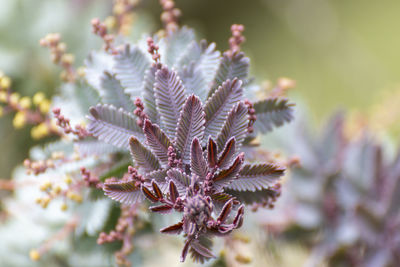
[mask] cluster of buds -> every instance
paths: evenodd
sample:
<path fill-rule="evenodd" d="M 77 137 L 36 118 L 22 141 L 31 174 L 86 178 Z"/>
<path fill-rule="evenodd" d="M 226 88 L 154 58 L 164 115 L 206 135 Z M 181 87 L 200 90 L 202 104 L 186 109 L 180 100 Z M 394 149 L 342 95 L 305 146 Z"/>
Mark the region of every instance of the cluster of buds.
<path fill-rule="evenodd" d="M 229 39 L 229 50 L 227 51 L 227 55 L 230 57 L 232 57 L 237 54 L 240 50 L 240 48 L 241 44 L 245 41 L 245 37 L 242 34 L 244 30 L 244 26 L 240 24 L 233 24 L 231 27 L 232 36 Z"/>
<path fill-rule="evenodd" d="M 247 99 L 245 101 L 245 105 L 247 106 L 248 110 L 249 119 L 248 128 L 248 132 L 251 133 L 255 130 L 254 129 L 253 126 L 257 118 L 253 103 Z"/>
<path fill-rule="evenodd" d="M 128 35 L 130 33 L 131 27 L 133 23 L 134 17 L 134 10 L 137 6 L 141 0 L 114 0 L 113 12 L 113 16 L 106 17 L 105 23 L 109 30 L 110 29 L 117 28 L 117 32 L 124 35 Z"/>
<path fill-rule="evenodd" d="M 173 0 L 160 0 L 161 8 L 162 6 L 163 11 L 161 15 L 161 21 L 162 21 L 167 32 L 167 33 L 176 31 L 178 27 L 178 22 L 180 15 L 181 17 L 181 13 L 180 9 L 176 8 Z"/>
<path fill-rule="evenodd" d="M 153 39 L 152 37 L 148 37 L 147 39 L 148 51 L 151 55 L 153 60 L 154 60 L 155 65 L 159 65 L 160 61 L 160 55 L 158 51 L 159 50 L 159 46 L 155 44 Z"/>
<path fill-rule="evenodd" d="M 91 173 L 91 172 L 84 167 L 81 167 L 81 174 L 86 187 L 92 187 L 96 188 L 101 189 L 103 185 L 102 184 L 99 178 Z"/>
<path fill-rule="evenodd" d="M 99 37 L 103 39 L 104 43 L 104 50 L 113 54 L 117 54 L 118 53 L 114 46 L 113 45 L 114 39 L 114 35 L 108 33 L 108 30 L 106 24 L 102 22 L 97 18 L 93 18 L 91 22 L 92 26 L 92 30 L 94 34 L 98 35 Z"/>
<path fill-rule="evenodd" d="M 134 114 L 138 117 L 137 124 L 140 128 L 143 128 L 144 122 L 147 119 L 149 119 L 147 115 L 144 110 L 144 105 L 140 98 L 136 98 L 136 99 L 134 102 L 136 109 L 134 110 Z"/>
<path fill-rule="evenodd" d="M 11 90 L 11 79 L 0 72 L 0 103 L 6 104 L 4 106 L 0 106 L 0 116 L 12 112 L 16 112 L 14 116 L 13 123 L 14 128 L 19 129 L 28 124 L 36 125 L 31 129 L 31 134 L 34 139 L 39 139 L 47 136 L 51 134 L 56 134 L 57 130 L 52 125 L 47 115 L 51 105 L 50 100 L 46 98 L 43 92 L 36 93 L 33 98 L 27 96 L 21 97 L 20 94 Z"/>
<path fill-rule="evenodd" d="M 76 78 L 76 72 L 73 66 L 75 59 L 74 55 L 66 52 L 67 47 L 65 43 L 61 41 L 61 37 L 59 33 L 50 33 L 40 40 L 40 44 L 41 46 L 49 48 L 51 53 L 51 59 L 54 64 L 60 65 L 63 69 L 61 76 L 61 80 L 68 82 L 74 82 Z"/>
<path fill-rule="evenodd" d="M 134 249 L 132 241 L 133 236 L 136 230 L 139 226 L 137 222 L 138 214 L 136 205 L 131 206 L 123 205 L 121 208 L 121 214 L 116 225 L 115 230 L 113 230 L 108 234 L 104 232 L 101 232 L 96 242 L 101 245 L 101 244 L 110 243 L 118 241 L 122 241 L 122 246 L 120 250 L 115 253 L 116 263 L 118 266 L 122 265 L 126 266 L 130 266 L 131 264 L 127 257 Z"/>
<path fill-rule="evenodd" d="M 182 164 L 182 159 L 178 159 L 177 156 L 177 154 L 175 148 L 173 146 L 169 146 L 168 149 L 168 166 L 172 168 L 178 167 L 176 168 L 182 169 L 183 163 Z"/>
<path fill-rule="evenodd" d="M 55 164 L 53 160 L 51 159 L 35 161 L 31 161 L 30 159 L 25 159 L 24 162 L 24 166 L 26 169 L 27 174 L 32 174 L 37 175 L 43 173 L 48 169 L 51 168 L 55 168 Z"/>
<path fill-rule="evenodd" d="M 70 119 L 61 114 L 61 112 L 60 108 L 53 108 L 53 113 L 56 119 L 56 125 L 62 128 L 63 129 L 65 134 L 69 134 L 71 133 L 76 136 L 80 139 L 84 139 L 86 137 L 91 136 L 83 125 L 76 125 L 74 130 L 70 124 Z"/>
<path fill-rule="evenodd" d="M 136 187 L 140 187 L 145 181 L 145 178 L 141 175 L 138 172 L 134 167 L 130 166 L 128 168 L 128 176 L 124 176 L 123 178 L 124 180 L 124 177 L 129 177 L 126 179 L 132 180 L 130 181 L 135 181 L 135 185 Z"/>
<path fill-rule="evenodd" d="M 281 183 L 276 183 L 276 184 L 272 186 L 268 189 L 268 193 L 266 193 L 269 197 L 265 200 L 259 203 L 253 204 L 252 206 L 252 210 L 257 212 L 258 208 L 266 208 L 273 209 L 277 200 L 281 195 L 282 189 Z"/>

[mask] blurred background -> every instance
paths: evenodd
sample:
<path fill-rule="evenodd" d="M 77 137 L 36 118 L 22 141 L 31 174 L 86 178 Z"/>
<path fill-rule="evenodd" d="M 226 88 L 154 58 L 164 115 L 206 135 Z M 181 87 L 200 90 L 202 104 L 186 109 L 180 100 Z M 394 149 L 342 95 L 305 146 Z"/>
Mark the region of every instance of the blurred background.
<path fill-rule="evenodd" d="M 252 60 L 252 74 L 259 80 L 269 80 L 273 82 L 279 77 L 289 77 L 297 81 L 297 87 L 291 94 L 295 99 L 299 99 L 308 107 L 314 120 L 318 124 L 331 113 L 339 108 L 357 111 L 368 116 L 373 116 L 379 113 L 379 106 L 388 102 L 399 88 L 400 74 L 400 38 L 397 32 L 400 25 L 400 2 L 393 0 L 372 1 L 286 0 L 254 0 L 250 1 L 232 0 L 176 0 L 177 5 L 183 12 L 182 23 L 195 28 L 199 35 L 210 41 L 216 41 L 218 50 L 225 50 L 230 33 L 230 25 L 234 23 L 244 24 L 246 28 L 245 35 L 247 39 L 243 49 Z M 32 96 L 36 91 L 43 91 L 49 96 L 55 93 L 59 84 L 59 68 L 51 64 L 47 50 L 39 46 L 39 39 L 50 32 L 60 32 L 70 51 L 77 55 L 77 65 L 81 65 L 90 48 L 101 48 L 101 41 L 91 34 L 90 20 L 94 17 L 104 18 L 110 13 L 111 1 L 99 0 L 0 0 L 0 70 L 12 78 L 14 90 L 24 95 Z M 18 130 L 13 129 L 12 124 L 13 115 L 8 115 L 0 120 L 0 145 L 4 153 L 0 158 L 0 178 L 9 178 L 13 168 L 25 158 L 32 143 L 28 127 Z M 145 0 L 143 4 L 144 27 L 155 29 L 159 28 L 160 7 L 157 0 Z M 393 122 L 392 132 L 397 133 Z"/>

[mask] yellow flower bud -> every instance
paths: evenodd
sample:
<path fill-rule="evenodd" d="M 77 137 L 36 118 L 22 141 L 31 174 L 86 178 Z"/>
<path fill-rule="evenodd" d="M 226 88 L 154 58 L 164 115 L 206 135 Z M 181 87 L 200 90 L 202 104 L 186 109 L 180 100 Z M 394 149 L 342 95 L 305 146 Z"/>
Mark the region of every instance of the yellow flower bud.
<path fill-rule="evenodd" d="M 40 108 L 41 113 L 45 114 L 49 112 L 50 111 L 51 103 L 48 99 L 44 99 L 39 105 L 39 110 Z"/>
<path fill-rule="evenodd" d="M 106 18 L 104 22 L 104 23 L 108 29 L 112 29 L 115 28 L 117 22 L 115 17 L 114 16 L 110 16 Z"/>
<path fill-rule="evenodd" d="M 40 186 L 40 190 L 42 191 L 46 191 L 46 190 L 51 188 L 52 186 L 51 182 L 50 181 L 46 181 Z"/>
<path fill-rule="evenodd" d="M 77 70 L 77 72 L 78 76 L 83 77 L 85 76 L 86 72 L 86 71 L 85 67 L 79 67 Z"/>
<path fill-rule="evenodd" d="M 22 98 L 19 103 L 22 108 L 25 109 L 29 109 L 31 106 L 31 100 L 30 98 L 25 96 L 25 97 Z"/>
<path fill-rule="evenodd" d="M 0 81 L 0 85 L 1 89 L 8 89 L 11 85 L 11 79 L 9 77 L 5 76 L 3 76 Z"/>
<path fill-rule="evenodd" d="M 72 180 L 70 176 L 68 175 L 66 175 L 64 179 L 64 182 L 68 185 L 72 183 Z"/>
<path fill-rule="evenodd" d="M 19 113 L 18 111 L 14 117 L 13 122 L 13 124 L 14 128 L 19 129 L 23 127 L 25 125 L 26 121 L 26 116 L 24 112 L 19 111 Z"/>
<path fill-rule="evenodd" d="M 4 112 L 3 108 L 4 107 L 0 106 L 0 117 L 2 117 Z"/>
<path fill-rule="evenodd" d="M 16 106 L 18 104 L 20 97 L 21 96 L 17 93 L 13 93 L 10 95 L 10 99 L 9 101 L 11 105 Z"/>
<path fill-rule="evenodd" d="M 48 198 L 47 196 L 43 198 L 41 202 L 42 209 L 43 207 L 44 209 L 47 208 L 47 207 L 51 200 L 49 196 Z"/>
<path fill-rule="evenodd" d="M 45 98 L 45 94 L 43 92 L 40 92 L 36 93 L 33 97 L 33 102 L 35 106 L 36 104 L 36 106 L 40 104 Z"/>
<path fill-rule="evenodd" d="M 64 211 L 66 211 L 68 209 L 68 205 L 65 203 L 64 202 L 61 206 L 61 210 Z"/>
<path fill-rule="evenodd" d="M 57 186 L 53 188 L 53 193 L 56 195 L 60 194 L 62 190 L 60 186 Z"/>
<path fill-rule="evenodd" d="M 35 249 L 34 249 L 30 251 L 29 255 L 32 261 L 38 261 L 40 258 L 40 253 Z"/>
<path fill-rule="evenodd" d="M 3 91 L 0 91 L 0 102 L 5 103 L 7 102 L 7 92 Z"/>
<path fill-rule="evenodd" d="M 244 264 L 248 264 L 251 263 L 252 260 L 251 257 L 242 255 L 241 254 L 237 254 L 239 255 L 236 255 L 235 260 L 240 263 Z"/>
<path fill-rule="evenodd" d="M 122 3 L 118 3 L 116 4 L 115 4 L 113 9 L 113 13 L 117 15 L 121 15 L 124 11 L 124 5 Z"/>
<path fill-rule="evenodd" d="M 75 56 L 72 54 L 67 53 L 69 54 L 64 54 L 61 59 L 62 63 L 66 64 L 71 65 L 73 64 L 75 60 Z"/>

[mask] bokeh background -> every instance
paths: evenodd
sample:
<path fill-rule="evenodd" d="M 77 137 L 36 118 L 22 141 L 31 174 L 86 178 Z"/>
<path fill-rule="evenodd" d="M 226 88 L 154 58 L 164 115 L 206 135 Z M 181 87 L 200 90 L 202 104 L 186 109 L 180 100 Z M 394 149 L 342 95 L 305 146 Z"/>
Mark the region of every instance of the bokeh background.
<path fill-rule="evenodd" d="M 227 48 L 227 40 L 230 34 L 229 26 L 234 23 L 244 24 L 246 28 L 245 35 L 247 39 L 243 49 L 252 60 L 252 72 L 258 80 L 267 79 L 273 81 L 283 76 L 296 80 L 298 86 L 292 93 L 292 97 L 299 99 L 308 107 L 316 124 L 320 122 L 336 109 L 342 108 L 373 116 L 377 106 L 381 105 L 400 88 L 400 37 L 397 33 L 400 25 L 400 2 L 395 0 L 370 1 L 356 0 L 349 1 L 317 0 L 224 0 L 176 0 L 183 13 L 182 22 L 196 29 L 200 36 L 216 42 L 220 50 Z M 110 13 L 111 1 L 99 0 L 0 0 L 0 69 L 13 79 L 13 90 L 25 95 L 31 96 L 37 91 L 44 91 L 48 95 L 54 94 L 59 84 L 59 69 L 51 64 L 47 50 L 39 46 L 39 39 L 50 32 L 60 32 L 71 51 L 77 55 L 77 63 L 81 65 L 90 48 L 101 46 L 100 41 L 90 33 L 90 20 L 94 17 L 104 18 Z M 0 178 L 9 178 L 13 168 L 25 158 L 32 143 L 28 127 L 17 131 L 12 128 L 12 114 L 0 120 L 0 145 L 2 152 L 0 159 Z M 144 27 L 158 29 L 160 9 L 157 0 L 145 0 L 143 4 Z"/>

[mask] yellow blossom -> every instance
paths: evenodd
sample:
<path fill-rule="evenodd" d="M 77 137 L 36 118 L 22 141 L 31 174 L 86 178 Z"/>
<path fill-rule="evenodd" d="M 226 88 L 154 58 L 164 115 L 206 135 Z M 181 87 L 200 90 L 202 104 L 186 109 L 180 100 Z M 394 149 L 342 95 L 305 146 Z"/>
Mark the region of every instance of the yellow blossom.
<path fill-rule="evenodd" d="M 20 106 L 24 109 L 29 109 L 31 106 L 31 100 L 30 98 L 25 96 L 26 97 L 21 98 L 20 103 L 19 101 Z"/>
<path fill-rule="evenodd" d="M 9 77 L 5 76 L 3 76 L 0 81 L 0 85 L 1 89 L 8 89 L 11 85 L 11 79 Z"/>
<path fill-rule="evenodd" d="M 39 105 L 45 98 L 45 94 L 43 92 L 40 92 L 36 93 L 33 97 L 33 101 L 34 105 Z"/>
<path fill-rule="evenodd" d="M 66 211 L 68 209 L 68 205 L 65 203 L 64 202 L 61 206 L 61 210 L 64 211 Z"/>
<path fill-rule="evenodd" d="M 38 261 L 40 258 L 40 253 L 35 249 L 34 249 L 30 251 L 29 255 L 31 259 L 31 260 L 36 261 Z"/>
<path fill-rule="evenodd" d="M 13 93 L 10 95 L 10 99 L 9 101 L 11 105 L 16 106 L 18 104 L 20 97 L 21 96 L 17 93 Z"/>
<path fill-rule="evenodd" d="M 32 138 L 37 140 L 47 136 L 49 134 L 49 130 L 47 124 L 45 123 L 40 123 L 39 125 L 32 128 L 31 133 Z"/>
<path fill-rule="evenodd" d="M 72 54 L 67 53 L 69 54 L 64 54 L 61 59 L 62 63 L 66 64 L 71 65 L 73 64 L 75 60 L 75 56 Z"/>
<path fill-rule="evenodd" d="M 49 112 L 51 106 L 51 102 L 47 99 L 45 99 L 39 104 L 39 108 L 42 113 L 45 114 Z"/>
<path fill-rule="evenodd" d="M 42 198 L 41 204 L 42 208 L 46 209 L 51 200 L 50 197 L 49 197 L 45 196 L 47 197 Z"/>
<path fill-rule="evenodd" d="M 0 102 L 5 103 L 7 102 L 7 92 L 3 91 L 0 91 Z"/>
<path fill-rule="evenodd" d="M 72 180 L 70 176 L 68 175 L 66 175 L 64 179 L 64 182 L 69 185 L 70 184 L 72 183 Z"/>
<path fill-rule="evenodd" d="M 115 28 L 115 27 L 117 23 L 116 18 L 114 16 L 110 16 L 106 18 L 104 22 L 104 23 L 108 29 L 111 29 Z"/>
<path fill-rule="evenodd" d="M 79 67 L 77 70 L 77 72 L 78 76 L 83 77 L 85 76 L 86 72 L 85 67 Z"/>
<path fill-rule="evenodd" d="M 26 114 L 23 112 L 19 111 L 19 113 L 18 111 L 14 117 L 13 122 L 13 124 L 14 128 L 19 129 L 23 127 L 25 125 L 26 121 Z"/>
<path fill-rule="evenodd" d="M 3 108 L 4 107 L 0 106 L 0 117 L 2 117 L 4 112 Z"/>

